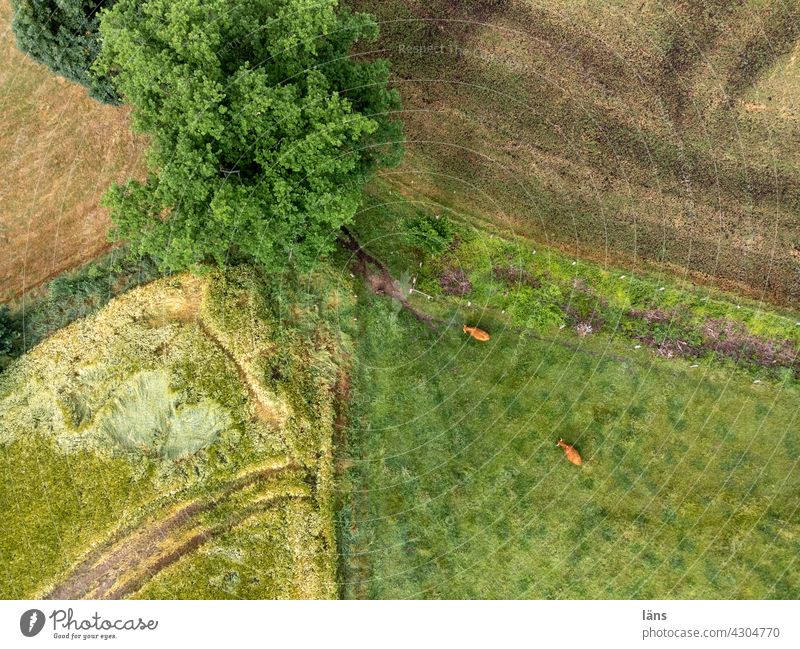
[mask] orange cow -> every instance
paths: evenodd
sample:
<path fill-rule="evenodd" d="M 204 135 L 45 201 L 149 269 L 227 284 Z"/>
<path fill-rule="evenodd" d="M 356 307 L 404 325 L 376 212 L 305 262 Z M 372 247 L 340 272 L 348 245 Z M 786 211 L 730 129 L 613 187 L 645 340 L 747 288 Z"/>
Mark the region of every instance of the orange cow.
<path fill-rule="evenodd" d="M 569 461 L 574 464 L 579 466 L 582 465 L 582 459 L 578 451 L 571 445 L 565 442 L 560 438 L 557 443 L 557 446 L 563 448 L 566 456 Z"/>
<path fill-rule="evenodd" d="M 464 324 L 463 329 L 464 333 L 467 333 L 477 340 L 483 342 L 489 341 L 491 337 L 487 332 L 477 327 L 471 327 Z"/>

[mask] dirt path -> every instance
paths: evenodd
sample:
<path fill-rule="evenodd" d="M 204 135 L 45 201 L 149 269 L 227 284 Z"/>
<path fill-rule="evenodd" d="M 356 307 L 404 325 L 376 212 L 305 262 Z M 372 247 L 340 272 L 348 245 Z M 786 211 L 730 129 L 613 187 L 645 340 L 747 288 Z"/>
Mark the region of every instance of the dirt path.
<path fill-rule="evenodd" d="M 221 524 L 210 528 L 201 529 L 184 540 L 178 545 L 158 554 L 152 552 L 149 558 L 155 560 L 150 562 L 140 561 L 139 570 L 133 577 L 129 577 L 124 583 L 113 588 L 104 584 L 97 590 L 92 593 L 91 598 L 114 599 L 120 599 L 128 596 L 140 590 L 155 576 L 161 571 L 175 563 L 185 555 L 194 551 L 207 542 L 242 524 L 251 517 L 271 509 L 275 509 L 293 499 L 303 498 L 297 495 L 278 495 L 260 500 L 253 504 L 238 510 Z"/>
<path fill-rule="evenodd" d="M 45 595 L 43 599 L 119 598 L 139 590 L 148 579 L 207 541 L 239 524 L 251 515 L 267 507 L 274 507 L 288 496 L 279 496 L 267 501 L 260 501 L 241 510 L 221 524 L 210 529 L 200 529 L 198 518 L 201 514 L 212 510 L 226 499 L 252 485 L 294 472 L 300 474 L 296 465 L 288 464 L 283 466 L 258 470 L 243 476 L 227 484 L 207 499 L 189 502 L 155 520 L 150 519 L 133 528 L 117 533 L 77 564 L 66 578 Z M 175 547 L 172 543 L 182 535 L 189 537 Z"/>
<path fill-rule="evenodd" d="M 363 277 L 369 288 L 376 294 L 398 300 L 404 308 L 414 315 L 418 320 L 433 328 L 438 324 L 443 324 L 443 322 L 411 305 L 397 280 L 392 277 L 387 267 L 381 262 L 364 250 L 349 231 L 343 226 L 341 240 L 344 246 L 353 253 L 353 268 L 359 275 Z"/>

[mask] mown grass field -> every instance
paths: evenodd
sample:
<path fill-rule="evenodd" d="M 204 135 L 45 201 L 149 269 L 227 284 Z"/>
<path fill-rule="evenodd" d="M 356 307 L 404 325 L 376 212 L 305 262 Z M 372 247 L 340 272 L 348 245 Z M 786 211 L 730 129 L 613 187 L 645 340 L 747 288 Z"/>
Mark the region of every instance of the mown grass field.
<path fill-rule="evenodd" d="M 480 213 L 496 224 L 583 257 L 631 268 L 659 265 L 681 275 L 784 304 L 800 302 L 798 207 L 800 203 L 800 124 L 797 111 L 800 4 L 793 0 L 691 3 L 630 0 L 600 3 L 581 0 L 489 0 L 415 2 L 351 0 L 348 4 L 376 13 L 382 28 L 381 55 L 389 59 L 403 98 L 407 139 L 407 160 L 400 172 L 386 175 L 408 198 L 428 196 L 462 211 Z"/>
<path fill-rule="evenodd" d="M 437 223 L 430 205 L 409 203 L 385 193 L 368 203 L 355 228 L 367 248 L 385 261 L 406 288 L 417 287 L 410 300 L 442 321 L 433 328 L 419 322 L 394 302 L 361 293 L 348 439 L 340 518 L 342 590 L 346 596 L 370 598 L 793 598 L 800 594 L 800 384 L 794 371 L 776 373 L 713 353 L 696 359 L 670 359 L 639 343 L 622 325 L 625 309 L 683 307 L 697 319 L 737 318 L 752 331 L 790 340 L 797 356 L 797 314 L 768 312 L 731 296 L 581 262 L 523 242 L 453 225 L 435 226 L 453 237 L 443 251 L 430 253 L 437 231 L 423 225 Z M 563 310 L 591 293 L 596 308 L 612 315 L 592 334 L 579 337 Z M 456 264 L 472 283 L 465 294 L 447 296 L 438 283 L 443 269 Z M 581 469 L 569 464 L 554 443 L 561 437 L 577 447 L 586 462 Z M 482 345 L 460 332 L 463 323 L 484 327 L 494 338 Z M 491 268 L 510 264 L 519 271 L 511 284 L 491 278 Z M 527 276 L 542 282 L 533 292 L 524 287 Z"/>
<path fill-rule="evenodd" d="M 335 596 L 335 544 L 331 503 L 332 444 L 339 344 L 323 323 L 305 317 L 301 335 L 265 302 L 266 286 L 254 270 L 240 269 L 199 278 L 186 275 L 158 280 L 116 299 L 95 315 L 61 329 L 0 374 L 0 506 L 4 519 L 0 543 L 5 561 L 0 574 L 0 596 L 7 598 L 43 597 L 74 598 L 164 597 L 173 598 L 326 598 Z"/>
<path fill-rule="evenodd" d="M 0 297 L 3 302 L 19 296 L 60 273 L 90 261 L 110 248 L 106 233 L 110 224 L 105 210 L 99 206 L 99 199 L 110 184 L 143 173 L 143 141 L 129 132 L 127 108 L 105 106 L 89 98 L 83 88 L 65 81 L 17 50 L 10 26 L 12 10 L 8 0 L 0 0 L 0 110 L 0 173 L 3 179 L 0 189 Z"/>

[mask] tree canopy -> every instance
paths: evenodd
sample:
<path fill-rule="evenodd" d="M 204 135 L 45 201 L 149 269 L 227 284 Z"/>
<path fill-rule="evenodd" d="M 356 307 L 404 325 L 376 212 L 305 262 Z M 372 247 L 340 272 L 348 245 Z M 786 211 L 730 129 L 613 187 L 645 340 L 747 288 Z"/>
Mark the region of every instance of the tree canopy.
<path fill-rule="evenodd" d="M 377 38 L 377 25 L 369 15 L 337 9 L 337 0 L 119 0 L 101 21 L 103 44 L 97 70 L 112 75 L 125 101 L 133 106 L 134 127 L 151 136 L 148 178 L 112 187 L 104 198 L 116 227 L 113 236 L 128 241 L 135 252 L 152 254 L 167 268 L 178 270 L 206 260 L 224 264 L 232 251 L 273 267 L 288 262 L 302 268 L 329 249 L 340 226 L 351 220 L 360 203 L 363 186 L 377 167 L 399 163 L 401 125 L 391 115 L 400 106 L 397 92 L 387 88 L 388 67 L 385 61 L 365 61 L 353 56 L 354 43 Z"/>
<path fill-rule="evenodd" d="M 106 103 L 118 103 L 119 98 L 110 79 L 106 76 L 96 77 L 91 72 L 91 68 L 100 50 L 99 33 L 99 13 L 101 9 L 110 7 L 115 0 L 12 0 L 14 11 L 12 26 L 19 49 L 50 68 L 59 75 L 88 87 L 90 96 Z"/>

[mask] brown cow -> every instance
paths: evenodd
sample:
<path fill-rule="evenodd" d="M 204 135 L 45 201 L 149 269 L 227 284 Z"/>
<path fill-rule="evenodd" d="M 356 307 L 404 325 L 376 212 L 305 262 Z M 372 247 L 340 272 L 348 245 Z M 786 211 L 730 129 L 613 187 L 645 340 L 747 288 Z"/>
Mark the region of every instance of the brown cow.
<path fill-rule="evenodd" d="M 477 340 L 483 342 L 489 341 L 491 337 L 488 333 L 477 327 L 471 327 L 464 324 L 463 329 L 464 333 L 467 333 Z"/>
<path fill-rule="evenodd" d="M 574 464 L 579 466 L 582 465 L 582 459 L 579 453 L 572 445 L 568 444 L 562 439 L 560 438 L 557 443 L 557 446 L 563 448 L 566 456 L 569 461 Z"/>

